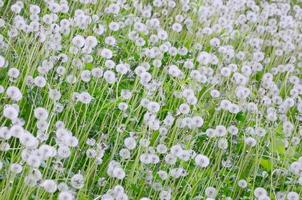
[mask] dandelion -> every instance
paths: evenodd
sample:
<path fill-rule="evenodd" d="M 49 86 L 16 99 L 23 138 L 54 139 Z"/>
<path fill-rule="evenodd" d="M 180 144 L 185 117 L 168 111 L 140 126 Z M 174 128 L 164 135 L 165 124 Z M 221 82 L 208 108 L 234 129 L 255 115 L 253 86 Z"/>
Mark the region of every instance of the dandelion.
<path fill-rule="evenodd" d="M 133 137 L 129 137 L 124 140 L 124 145 L 130 150 L 131 150 L 135 149 L 136 145 L 136 141 Z"/>
<path fill-rule="evenodd" d="M 84 177 L 80 174 L 76 174 L 72 176 L 71 179 L 71 183 L 72 187 L 74 187 L 76 189 L 81 189 L 84 185 Z"/>
<path fill-rule="evenodd" d="M 8 71 L 8 76 L 15 79 L 18 78 L 19 74 L 20 76 L 20 71 L 16 68 L 10 68 Z"/>
<path fill-rule="evenodd" d="M 246 188 L 247 186 L 247 184 L 246 180 L 242 179 L 238 181 L 238 186 L 241 188 Z"/>
<path fill-rule="evenodd" d="M 246 137 L 248 138 L 245 138 L 245 143 L 249 146 L 254 147 L 257 143 L 257 142 L 254 138 L 250 137 Z"/>
<path fill-rule="evenodd" d="M 126 0 L 104 1 L 100 7 L 97 0 L 59 1 L 42 1 L 37 4 L 30 1 L 0 1 L 0 6 L 5 10 L 0 20 L 0 91 L 1 108 L 0 145 L 0 166 L 3 183 L 8 183 L 12 193 L 0 193 L 5 200 L 16 196 L 15 191 L 23 191 L 22 198 L 31 199 L 31 191 L 42 190 L 34 195 L 39 200 L 46 193 L 60 200 L 70 200 L 78 198 L 87 198 L 108 200 L 147 199 L 209 199 L 247 199 L 254 198 L 259 200 L 276 199 L 300 199 L 302 179 L 301 139 L 302 135 L 302 90 L 301 73 L 302 59 L 301 46 L 302 42 L 301 29 L 302 10 L 298 1 L 212 0 L 205 1 L 173 0 L 134 1 Z M 269 189 L 266 183 L 269 170 L 271 174 Z"/>
<path fill-rule="evenodd" d="M 205 190 L 205 193 L 207 197 L 211 198 L 215 198 L 217 195 L 217 190 L 213 187 L 209 186 L 211 187 L 207 187 Z"/>
<path fill-rule="evenodd" d="M 96 78 L 101 78 L 103 75 L 103 70 L 102 69 L 97 67 L 98 68 L 93 68 L 91 71 L 91 75 Z"/>
<path fill-rule="evenodd" d="M 170 191 L 162 190 L 159 195 L 159 198 L 162 200 L 167 200 L 171 199 L 171 192 Z"/>
<path fill-rule="evenodd" d="M 77 47 L 80 48 L 84 46 L 85 42 L 85 41 L 84 37 L 80 35 L 76 35 L 72 40 L 72 44 Z"/>
<path fill-rule="evenodd" d="M 24 132 L 23 134 L 21 133 L 19 137 L 20 141 L 20 143 L 29 148 L 37 147 L 38 145 L 38 141 L 32 134 Z M 16 135 L 17 131 L 15 127 L 15 130 L 11 130 L 12 132 L 14 131 L 14 135 Z"/>
<path fill-rule="evenodd" d="M 35 109 L 34 112 L 34 116 L 39 120 L 46 120 L 48 117 L 48 112 L 45 108 L 39 107 Z"/>
<path fill-rule="evenodd" d="M 38 77 L 34 78 L 34 83 L 37 87 L 41 88 L 45 87 L 47 82 L 46 82 L 45 78 L 41 76 L 36 76 Z"/>
<path fill-rule="evenodd" d="M 6 91 L 6 95 L 11 99 L 14 101 L 20 101 L 22 98 L 22 94 L 20 90 L 18 90 L 20 89 L 14 86 L 9 86 Z"/>
<path fill-rule="evenodd" d="M 9 127 L 2 126 L 4 127 L 0 127 L 0 136 L 1 138 L 6 140 L 10 139 L 12 135 L 8 128 Z"/>
<path fill-rule="evenodd" d="M 114 72 L 110 70 L 106 70 L 108 71 L 105 71 L 103 76 L 107 83 L 108 82 L 110 84 L 112 84 L 116 82 L 116 76 Z"/>
<path fill-rule="evenodd" d="M 131 155 L 130 151 L 129 150 L 124 148 L 125 149 L 121 149 L 119 152 L 119 156 L 123 159 L 129 159 Z"/>
<path fill-rule="evenodd" d="M 63 191 L 59 193 L 58 198 L 60 200 L 74 200 L 75 199 L 72 193 L 68 191 Z"/>
<path fill-rule="evenodd" d="M 45 191 L 47 191 L 49 193 L 54 193 L 57 189 L 57 183 L 55 181 L 51 180 L 45 180 L 41 183 L 43 184 L 41 184 Z"/>
<path fill-rule="evenodd" d="M 79 99 L 79 100 L 81 103 L 88 104 L 92 101 L 93 98 L 91 96 L 88 92 L 82 92 L 81 94 L 80 92 Z"/>
<path fill-rule="evenodd" d="M 179 112 L 183 114 L 188 114 L 190 112 L 190 108 L 189 105 L 184 103 L 185 104 L 181 104 L 179 107 Z"/>
<path fill-rule="evenodd" d="M 115 161 L 111 161 L 109 164 L 109 166 L 107 172 L 108 175 L 118 179 L 124 179 L 126 174 L 125 173 L 123 169 L 121 168 L 119 163 Z"/>
<path fill-rule="evenodd" d="M 0 68 L 3 68 L 5 66 L 6 62 L 6 61 L 4 57 L 0 55 Z"/>
<path fill-rule="evenodd" d="M 198 154 L 194 159 L 196 165 L 199 167 L 205 168 L 206 167 L 210 164 L 210 161 L 208 157 L 200 154 Z"/>
<path fill-rule="evenodd" d="M 267 191 L 263 188 L 259 187 L 255 189 L 254 192 L 255 197 L 259 198 L 259 197 L 263 196 L 267 196 Z"/>
<path fill-rule="evenodd" d="M 107 59 L 111 59 L 113 55 L 112 51 L 109 49 L 104 48 L 104 49 L 101 50 L 100 54 L 102 57 Z"/>
<path fill-rule="evenodd" d="M 16 163 L 13 163 L 10 167 L 10 171 L 13 173 L 17 174 L 21 173 L 23 168 L 20 164 Z"/>
<path fill-rule="evenodd" d="M 9 105 L 5 107 L 3 111 L 3 116 L 11 120 L 13 120 L 13 121 L 17 119 L 19 112 L 16 108 L 10 105 Z"/>
<path fill-rule="evenodd" d="M 57 153 L 59 157 L 64 158 L 68 158 L 69 157 L 71 153 L 69 148 L 66 146 L 62 146 L 64 145 L 60 146 L 57 150 Z"/>
<path fill-rule="evenodd" d="M 118 179 L 124 179 L 125 175 L 125 172 L 123 171 L 124 170 L 118 167 L 117 167 L 115 168 L 114 168 L 113 172 L 113 176 L 117 178 Z"/>

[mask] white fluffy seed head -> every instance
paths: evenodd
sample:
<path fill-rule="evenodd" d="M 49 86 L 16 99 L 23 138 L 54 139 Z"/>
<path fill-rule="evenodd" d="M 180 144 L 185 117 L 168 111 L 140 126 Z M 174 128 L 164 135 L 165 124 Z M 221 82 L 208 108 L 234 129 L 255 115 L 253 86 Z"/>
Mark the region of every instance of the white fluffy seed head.
<path fill-rule="evenodd" d="M 4 57 L 0 55 L 0 69 L 4 67 L 5 67 L 6 61 Z"/>
<path fill-rule="evenodd" d="M 36 76 L 38 77 L 34 78 L 34 83 L 37 87 L 41 88 L 45 87 L 47 82 L 45 78 L 42 76 Z"/>
<path fill-rule="evenodd" d="M 190 111 L 190 106 L 187 104 L 184 103 L 180 105 L 178 110 L 179 110 L 180 113 L 184 114 L 188 114 Z"/>
<path fill-rule="evenodd" d="M 18 118 L 19 112 L 15 107 L 11 105 L 7 105 L 6 107 L 5 105 L 3 112 L 3 116 L 13 121 L 14 121 Z"/>
<path fill-rule="evenodd" d="M 199 154 L 193 159 L 195 160 L 195 164 L 199 167 L 203 168 L 207 167 L 210 163 L 210 161 L 208 157 L 200 154 Z"/>
<path fill-rule="evenodd" d="M 35 118 L 39 120 L 46 120 L 48 117 L 48 112 L 45 108 L 41 107 L 37 107 L 36 109 L 35 107 L 34 114 Z"/>
<path fill-rule="evenodd" d="M 100 54 L 103 58 L 107 59 L 111 59 L 113 56 L 113 54 L 111 50 L 106 48 L 105 48 L 101 50 Z"/>
<path fill-rule="evenodd" d="M 20 164 L 16 163 L 12 163 L 14 164 L 11 164 L 10 169 L 11 172 L 17 174 L 21 173 L 23 168 Z"/>
<path fill-rule="evenodd" d="M 6 95 L 12 100 L 15 101 L 20 101 L 22 98 L 22 94 L 20 90 L 18 90 L 20 89 L 14 86 L 9 86 L 6 91 Z"/>
<path fill-rule="evenodd" d="M 85 41 L 84 37 L 80 35 L 76 35 L 72 40 L 72 44 L 75 46 L 79 48 L 82 48 L 84 46 L 85 42 Z"/>
<path fill-rule="evenodd" d="M 125 137 L 124 143 L 125 147 L 129 149 L 130 150 L 136 149 L 135 148 L 137 143 L 135 139 L 136 138 L 131 137 L 127 137 L 126 139 Z"/>
<path fill-rule="evenodd" d="M 63 191 L 61 192 L 60 192 L 58 196 L 58 200 L 74 200 L 75 199 L 74 196 L 71 192 L 67 191 Z"/>
<path fill-rule="evenodd" d="M 9 129 L 7 128 L 9 127 L 4 126 L 2 127 L 0 127 L 0 138 L 5 139 L 3 140 L 7 140 L 10 139 L 12 135 Z"/>
<path fill-rule="evenodd" d="M 110 70 L 106 70 L 108 71 L 105 71 L 103 76 L 107 83 L 112 84 L 116 82 L 116 76 L 114 72 Z"/>
<path fill-rule="evenodd" d="M 48 179 L 46 180 L 44 180 L 41 185 L 44 189 L 45 191 L 49 193 L 53 193 L 56 192 L 57 188 L 57 184 L 56 181 Z"/>
<path fill-rule="evenodd" d="M 8 72 L 8 76 L 11 78 L 14 78 L 15 79 L 19 77 L 20 73 L 20 71 L 16 68 L 10 68 Z"/>
<path fill-rule="evenodd" d="M 79 174 L 76 174 L 72 176 L 71 181 L 71 186 L 75 188 L 76 189 L 81 189 L 84 185 L 84 179 L 83 175 Z"/>

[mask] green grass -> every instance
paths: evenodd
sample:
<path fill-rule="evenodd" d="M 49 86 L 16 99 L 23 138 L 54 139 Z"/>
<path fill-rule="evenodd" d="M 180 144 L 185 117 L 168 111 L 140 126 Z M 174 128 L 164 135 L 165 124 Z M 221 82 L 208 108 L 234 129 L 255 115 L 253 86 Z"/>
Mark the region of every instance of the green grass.
<path fill-rule="evenodd" d="M 224 199 L 229 196 L 235 199 L 255 199 L 253 192 L 256 187 L 264 187 L 271 199 L 275 199 L 278 191 L 294 191 L 302 195 L 302 186 L 294 183 L 297 178 L 289 172 L 285 175 L 276 175 L 276 169 L 287 170 L 292 162 L 296 161 L 301 156 L 302 150 L 301 143 L 295 146 L 290 143 L 287 148 L 284 144 L 285 139 L 290 141 L 293 136 L 299 137 L 300 121 L 295 118 L 300 112 L 293 108 L 285 114 L 295 127 L 291 137 L 286 137 L 282 128 L 282 121 L 271 122 L 267 120 L 265 115 L 267 107 L 260 103 L 262 96 L 259 92 L 263 75 L 280 64 L 286 64 L 291 55 L 296 57 L 298 52 L 277 57 L 274 53 L 275 47 L 262 48 L 266 56 L 271 59 L 267 65 L 263 64 L 264 70 L 252 74 L 248 83 L 252 95 L 245 101 L 258 103 L 259 114 L 255 114 L 244 111 L 235 114 L 222 110 L 217 110 L 221 100 L 227 99 L 236 104 L 242 104 L 235 95 L 236 85 L 229 78 L 223 79 L 220 84 L 198 83 L 190 78 L 190 71 L 182 66 L 182 61 L 193 58 L 195 66 L 199 65 L 196 59 L 199 52 L 193 49 L 194 44 L 199 43 L 203 45 L 203 50 L 216 55 L 219 59 L 219 65 L 207 65 L 218 75 L 220 67 L 228 65 L 216 48 L 210 47 L 209 40 L 215 37 L 221 38 L 222 45 L 231 45 L 236 52 L 243 51 L 248 53 L 246 60 L 252 60 L 253 47 L 247 44 L 247 37 L 255 37 L 265 39 L 272 38 L 270 34 L 256 35 L 255 28 L 256 24 L 249 24 L 249 31 L 231 38 L 225 30 L 206 36 L 196 36 L 197 30 L 205 25 L 198 22 L 197 13 L 192 11 L 186 14 L 181 10 L 180 4 L 170 12 L 168 17 L 160 17 L 161 26 L 169 33 L 169 42 L 176 47 L 186 46 L 190 52 L 184 56 L 172 56 L 167 53 L 162 54 L 162 68 L 152 66 L 152 59 L 142 55 L 143 48 L 135 46 L 134 42 L 128 39 L 127 35 L 134 27 L 128 27 L 116 32 L 108 30 L 101 36 L 96 36 L 99 43 L 97 48 L 105 47 L 104 36 L 115 36 L 118 45 L 109 48 L 115 53 L 113 59 L 116 63 L 123 62 L 129 63 L 132 71 L 140 64 L 144 62 L 150 63 L 151 67 L 150 72 L 154 80 L 161 81 L 161 91 L 149 92 L 140 83 L 138 76 L 118 76 L 118 82 L 109 85 L 103 78 L 97 79 L 93 78 L 88 84 L 80 80 L 71 85 L 65 81 L 66 76 L 59 77 L 54 70 L 58 65 L 63 65 L 68 73 L 73 74 L 79 79 L 81 71 L 72 65 L 72 59 L 81 58 L 82 54 L 72 55 L 69 51 L 72 39 L 77 33 L 84 36 L 93 35 L 94 24 L 89 25 L 87 29 L 72 28 L 71 33 L 62 37 L 62 51 L 48 50 L 44 44 L 37 41 L 33 33 L 27 34 L 21 31 L 15 39 L 7 36 L 14 16 L 9 7 L 14 1 L 5 0 L 0 12 L 0 17 L 6 21 L 6 25 L 0 29 L 8 48 L 0 49 L 0 53 L 9 63 L 7 68 L 0 68 L 0 84 L 5 88 L 11 85 L 17 86 L 24 96 L 18 104 L 20 108 L 20 117 L 25 120 L 24 128 L 37 137 L 38 130 L 33 112 L 36 107 L 44 107 L 49 113 L 47 133 L 50 137 L 45 143 L 58 147 L 55 141 L 55 123 L 59 120 L 63 121 L 66 127 L 79 141 L 79 145 L 71 149 L 70 158 L 60 160 L 65 170 L 61 172 L 56 171 L 53 166 L 57 158 L 48 159 L 39 169 L 44 179 L 51 179 L 69 184 L 72 176 L 80 172 L 85 178 L 85 186 L 75 192 L 76 199 L 100 199 L 103 194 L 118 184 L 122 185 L 130 199 L 139 199 L 143 197 L 159 199 L 160 191 L 155 189 L 145 181 L 147 171 L 150 170 L 153 178 L 152 183 L 159 183 L 164 188 L 172 188 L 172 199 L 193 199 L 198 196 L 205 200 L 205 189 L 210 186 L 215 187 L 218 192 L 217 199 Z M 40 186 L 31 187 L 24 183 L 24 179 L 31 169 L 22 159 L 21 154 L 23 148 L 17 139 L 13 138 L 7 141 L 10 145 L 10 151 L 0 151 L 0 160 L 3 164 L 0 174 L 0 199 L 22 200 L 29 199 L 57 199 L 59 192 L 49 194 Z M 201 128 L 190 129 L 177 127 L 176 122 L 168 131 L 167 136 L 161 136 L 158 130 L 152 131 L 144 122 L 144 115 L 147 110 L 139 104 L 143 97 L 163 104 L 156 117 L 162 121 L 170 111 L 178 119 L 182 118 L 176 112 L 180 104 L 185 102 L 185 98 L 176 98 L 174 94 L 187 87 L 194 88 L 198 103 L 192 107 L 189 116 L 199 115 L 203 117 L 204 123 Z M 175 165 L 170 165 L 164 162 L 164 156 L 160 154 L 161 163 L 145 165 L 140 162 L 140 157 L 147 149 L 139 145 L 132 151 L 130 160 L 120 160 L 119 150 L 124 147 L 124 140 L 131 132 L 135 132 L 138 139 L 149 139 L 151 147 L 155 148 L 159 143 L 165 143 L 169 148 L 176 144 L 182 144 L 185 149 L 190 149 L 209 157 L 210 165 L 206 168 L 197 168 L 193 158 L 186 162 L 178 159 Z M 47 80 L 47 86 L 42 88 L 26 85 L 27 76 L 36 77 L 42 61 L 60 53 L 65 53 L 69 58 L 68 63 L 56 62 L 53 69 L 45 76 Z M 203 134 L 207 129 L 216 127 L 218 125 L 236 125 L 240 131 L 237 136 L 227 135 L 228 146 L 227 150 L 222 150 L 217 147 L 218 137 L 210 138 Z M 60 19 L 73 17 L 75 9 L 88 9 L 91 14 L 96 14 L 108 7 L 111 1 L 99 1 L 94 5 L 85 5 L 75 1 L 69 1 L 70 12 L 57 15 Z M 196 24 L 191 31 L 185 30 L 178 34 L 170 29 L 174 17 L 180 13 L 191 17 Z M 107 146 L 102 163 L 97 165 L 95 159 L 86 157 L 86 152 L 89 147 L 86 143 L 88 138 L 94 138 L 99 145 Z M 295 72 L 285 72 L 274 76 L 274 80 L 279 86 L 279 95 L 284 99 L 288 97 L 293 86 L 288 80 Z M 249 147 L 244 142 L 244 138 L 248 136 L 245 129 L 250 126 L 263 127 L 266 131 L 265 137 L 255 137 L 258 144 L 254 147 Z M 170 170 L 175 167 L 181 167 L 188 172 L 187 176 L 176 179 L 161 180 L 157 174 L 158 170 Z M 107 176 L 108 163 L 112 160 L 118 160 L 126 173 L 125 179 L 120 180 Z M 130 13 L 138 14 L 133 6 L 116 16 L 104 14 L 100 16 L 101 25 L 126 18 Z M 94 49 L 92 54 L 94 62 L 84 64 L 83 69 L 91 70 L 95 67 L 105 68 L 105 59 L 99 56 Z M 73 93 L 86 91 L 93 97 L 93 101 L 87 105 L 71 100 Z M 184 79 L 173 78 L 166 73 L 167 66 L 175 63 L 184 74 Z M 41 16 L 49 12 L 43 2 L 25 0 L 25 8 L 20 15 L 29 17 L 28 3 L 35 3 L 41 6 Z M 15 175 L 8 170 L 11 163 L 21 163 L 24 167 L 20 174 Z M 49 99 L 49 88 L 59 90 L 63 97 L 57 102 Z M 11 81 L 7 75 L 8 70 L 13 67 L 20 69 L 20 75 L 17 80 Z M 2 113 L 5 105 L 14 103 L 3 93 L 0 97 L 0 112 Z M 123 100 L 120 95 L 121 89 L 129 89 L 133 93 L 131 99 Z M 117 108 L 120 102 L 127 102 L 129 106 L 125 114 Z M 210 96 L 211 89 L 218 89 L 222 95 L 215 99 Z M 11 126 L 11 121 L 0 115 L 1 126 Z M 238 187 L 237 182 L 241 179 L 245 179 L 249 186 L 245 189 Z M 53 110 L 58 102 L 64 106 L 63 112 L 57 113 Z M 245 63 L 233 57 L 230 63 L 237 63 L 239 70 Z M 152 45 L 148 43 L 149 35 L 141 35 L 147 42 L 145 47 L 152 48 Z M 224 160 L 231 160 L 232 165 L 228 167 L 222 166 Z M 102 176 L 106 179 L 102 187 L 97 182 Z M 300 73 L 296 75 L 301 82 L 301 68 L 296 67 Z M 204 2 L 194 1 L 197 5 L 202 6 Z M 214 16 L 211 23 L 215 24 L 217 20 Z M 154 8 L 154 12 L 159 12 L 160 8 Z M 0 144 L 5 142 L 0 138 Z M 124 130 L 120 131 L 121 126 Z"/>

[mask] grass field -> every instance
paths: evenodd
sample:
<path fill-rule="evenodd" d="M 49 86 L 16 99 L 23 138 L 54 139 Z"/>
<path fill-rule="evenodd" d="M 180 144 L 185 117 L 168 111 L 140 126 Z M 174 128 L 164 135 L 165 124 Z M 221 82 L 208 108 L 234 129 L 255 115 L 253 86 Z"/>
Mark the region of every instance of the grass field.
<path fill-rule="evenodd" d="M 242 200 L 300 200 L 302 195 L 302 37 L 302 1 L 226 0 L 154 0 L 0 0 L 0 200 L 45 200 L 49 199 L 70 200 L 171 200 Z"/>

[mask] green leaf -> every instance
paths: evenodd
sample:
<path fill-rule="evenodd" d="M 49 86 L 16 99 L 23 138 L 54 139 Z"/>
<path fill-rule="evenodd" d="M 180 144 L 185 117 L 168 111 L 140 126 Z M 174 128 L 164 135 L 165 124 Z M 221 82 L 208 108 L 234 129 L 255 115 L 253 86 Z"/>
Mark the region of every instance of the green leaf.
<path fill-rule="evenodd" d="M 282 139 L 278 137 L 273 137 L 271 145 L 272 145 L 272 151 L 273 153 L 277 153 L 283 155 L 284 155 L 286 151 L 285 148 L 284 144 Z"/>
<path fill-rule="evenodd" d="M 256 73 L 256 77 L 255 77 L 257 81 L 260 81 L 262 77 L 262 73 L 258 73 L 260 72 Z"/>
<path fill-rule="evenodd" d="M 236 115 L 236 119 L 241 122 L 244 122 L 246 118 L 246 114 L 244 112 L 240 112 Z"/>
<path fill-rule="evenodd" d="M 264 158 L 260 159 L 260 165 L 264 168 L 269 171 L 273 169 L 273 165 L 272 161 L 271 161 L 267 159 L 262 159 Z"/>
<path fill-rule="evenodd" d="M 93 64 L 91 63 L 87 63 L 86 66 L 87 69 L 91 70 L 93 68 Z"/>

